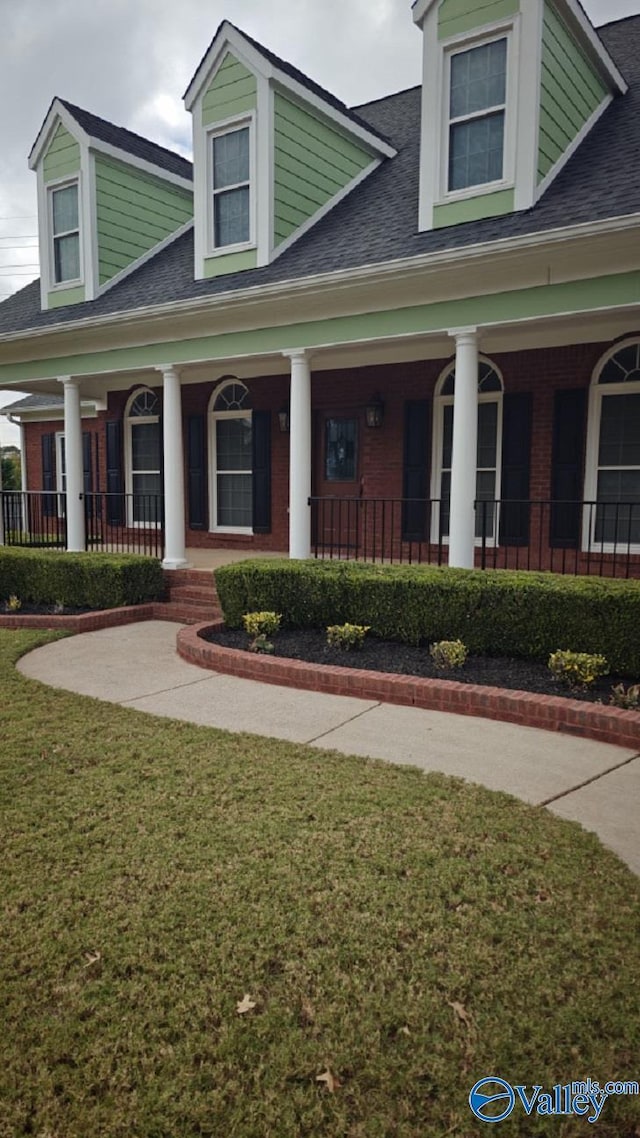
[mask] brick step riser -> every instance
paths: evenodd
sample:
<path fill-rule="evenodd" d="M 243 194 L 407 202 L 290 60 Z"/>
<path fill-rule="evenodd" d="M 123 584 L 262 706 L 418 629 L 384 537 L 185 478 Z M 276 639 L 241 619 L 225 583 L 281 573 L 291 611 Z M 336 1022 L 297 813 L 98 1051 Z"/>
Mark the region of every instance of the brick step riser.
<path fill-rule="evenodd" d="M 218 596 L 216 591 L 212 589 L 199 588 L 195 586 L 176 586 L 168 591 L 168 595 L 171 600 L 188 599 L 200 600 L 204 602 L 211 602 L 218 603 Z"/>

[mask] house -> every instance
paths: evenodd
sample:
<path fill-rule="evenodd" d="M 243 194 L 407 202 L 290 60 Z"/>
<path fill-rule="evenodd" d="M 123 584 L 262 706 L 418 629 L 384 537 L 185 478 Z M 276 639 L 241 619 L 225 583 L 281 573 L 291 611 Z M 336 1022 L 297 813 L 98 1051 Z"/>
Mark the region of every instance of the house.
<path fill-rule="evenodd" d="M 286 551 L 298 559 L 310 553 L 560 569 L 640 576 L 640 16 L 593 29 L 578 0 L 415 0 L 413 18 L 425 48 L 422 85 L 352 109 L 226 20 L 221 24 L 184 95 L 193 123 L 193 162 L 55 97 L 28 159 L 38 181 L 41 278 L 0 305 L 0 385 L 26 393 L 8 412 L 22 425 L 26 495 L 43 515 L 63 514 L 68 549 L 81 550 L 99 524 L 122 535 L 162 529 L 165 568 L 180 568 L 194 546 Z"/>

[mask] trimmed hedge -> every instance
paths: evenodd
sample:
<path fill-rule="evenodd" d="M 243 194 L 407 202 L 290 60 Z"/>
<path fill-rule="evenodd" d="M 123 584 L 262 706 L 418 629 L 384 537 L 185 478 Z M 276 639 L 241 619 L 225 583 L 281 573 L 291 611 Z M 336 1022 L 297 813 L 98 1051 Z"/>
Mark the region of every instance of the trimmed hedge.
<path fill-rule="evenodd" d="M 243 613 L 258 610 L 278 610 L 289 627 L 322 627 L 347 622 L 370 625 L 373 636 L 415 643 L 461 639 L 473 654 L 546 659 L 557 648 L 603 654 L 613 671 L 640 678 L 640 581 L 625 581 L 506 570 L 484 571 L 418 566 L 380 566 L 349 562 L 264 560 L 245 561 L 217 569 L 215 581 L 227 626 L 240 627 Z"/>
<path fill-rule="evenodd" d="M 13 594 L 23 603 L 52 605 L 59 602 L 66 606 L 99 610 L 141 603 L 160 598 L 164 589 L 163 575 L 160 563 L 155 559 L 136 555 L 92 553 L 69 553 L 5 547 L 0 547 L 0 602 L 4 602 Z"/>

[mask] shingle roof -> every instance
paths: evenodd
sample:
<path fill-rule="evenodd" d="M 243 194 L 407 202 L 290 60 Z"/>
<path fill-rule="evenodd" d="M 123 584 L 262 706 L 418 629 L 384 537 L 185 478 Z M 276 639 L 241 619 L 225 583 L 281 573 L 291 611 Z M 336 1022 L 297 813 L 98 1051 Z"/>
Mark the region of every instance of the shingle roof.
<path fill-rule="evenodd" d="M 10 412 L 42 410 L 62 407 L 64 403 L 64 399 L 63 395 L 44 394 L 33 394 L 24 397 L 10 404 L 3 406 L 0 410 L 0 414 L 4 415 Z"/>
<path fill-rule="evenodd" d="M 631 86 L 627 94 L 612 103 L 534 208 L 504 216 L 421 233 L 417 229 L 419 182 L 420 87 L 358 107 L 359 116 L 390 139 L 399 153 L 386 161 L 270 266 L 209 280 L 194 281 L 193 232 L 186 233 L 100 298 L 78 305 L 41 313 L 39 285 L 36 281 L 0 305 L 0 333 L 47 326 L 154 305 L 205 297 L 235 290 L 353 268 L 551 230 L 640 212 L 640 15 L 598 29 L 604 43 Z"/>
<path fill-rule="evenodd" d="M 119 127 L 63 99 L 58 100 L 73 117 L 81 128 L 92 137 L 106 143 L 179 176 L 191 180 L 193 176 L 193 164 L 181 156 L 125 128 Z"/>

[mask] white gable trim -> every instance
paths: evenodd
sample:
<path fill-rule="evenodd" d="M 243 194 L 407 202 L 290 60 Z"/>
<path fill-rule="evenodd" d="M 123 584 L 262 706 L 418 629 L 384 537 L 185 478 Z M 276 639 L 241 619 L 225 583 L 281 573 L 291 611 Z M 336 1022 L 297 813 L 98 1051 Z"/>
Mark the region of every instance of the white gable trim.
<path fill-rule="evenodd" d="M 609 94 L 596 109 L 567 148 L 537 187 L 535 195 L 534 204 L 539 200 L 590 132 L 593 127 L 613 100 L 614 96 Z"/>
<path fill-rule="evenodd" d="M 620 94 L 625 94 L 628 89 L 628 85 L 609 54 L 578 0 L 556 0 L 558 6 L 564 13 L 568 23 L 573 30 L 578 32 L 578 39 L 586 50 L 587 56 L 594 65 L 599 74 L 609 86 L 614 86 Z"/>
<path fill-rule="evenodd" d="M 57 97 L 52 104 L 42 126 L 29 156 L 28 165 L 31 170 L 36 170 L 41 159 L 49 145 L 59 121 L 81 147 L 89 144 L 89 137 Z"/>
<path fill-rule="evenodd" d="M 193 180 L 173 173 L 160 166 L 131 154 L 130 152 L 106 143 L 101 140 L 88 136 L 88 144 L 92 151 L 100 153 L 168 182 L 193 192 Z"/>

